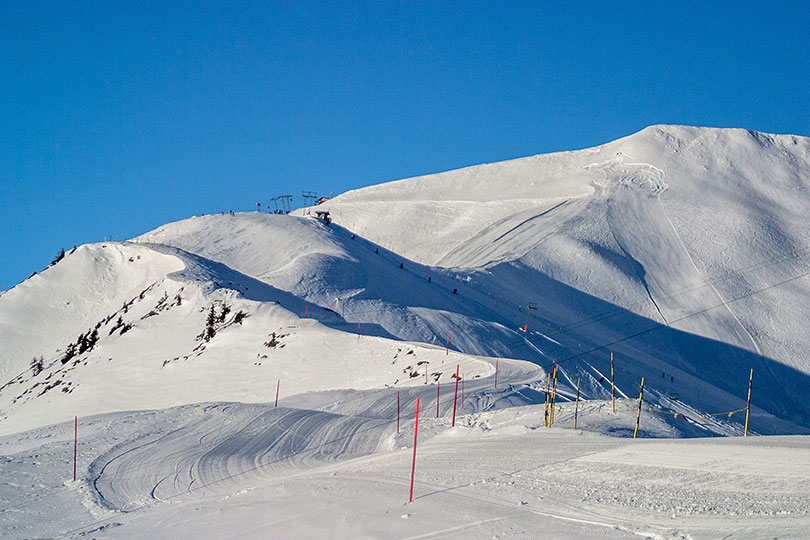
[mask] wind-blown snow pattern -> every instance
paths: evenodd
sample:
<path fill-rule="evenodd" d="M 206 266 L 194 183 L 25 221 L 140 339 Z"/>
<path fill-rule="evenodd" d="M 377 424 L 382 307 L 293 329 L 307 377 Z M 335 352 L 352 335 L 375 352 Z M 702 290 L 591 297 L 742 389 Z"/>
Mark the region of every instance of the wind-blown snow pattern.
<path fill-rule="evenodd" d="M 126 242 L 87 244 L 0 296 L 0 528 L 8 537 L 322 537 L 629 538 L 800 537 L 810 526 L 806 505 L 810 481 L 797 465 L 810 458 L 810 372 L 807 304 L 810 299 L 810 139 L 741 130 L 656 126 L 599 147 L 483 165 L 350 191 L 317 207 L 333 219 L 327 224 L 310 207 L 286 216 L 250 213 L 207 215 L 171 223 Z M 422 401 L 415 502 L 405 507 L 416 398 Z M 73 416 L 79 416 L 78 481 L 72 483 Z M 748 438 L 743 438 L 750 370 L 754 374 Z M 557 390 L 545 387 L 556 366 Z M 615 390 L 611 390 L 611 353 L 614 359 Z M 640 411 L 639 439 L 631 440 Z"/>

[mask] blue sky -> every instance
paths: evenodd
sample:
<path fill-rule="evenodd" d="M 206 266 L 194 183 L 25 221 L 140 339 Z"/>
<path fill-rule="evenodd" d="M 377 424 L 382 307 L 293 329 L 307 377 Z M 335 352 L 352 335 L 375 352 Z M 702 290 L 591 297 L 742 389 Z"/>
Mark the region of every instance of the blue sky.
<path fill-rule="evenodd" d="M 2 207 L 0 289 L 9 288 L 45 266 L 61 248 L 108 238 L 129 238 L 172 220 L 223 210 L 251 210 L 278 194 L 291 193 L 300 207 L 302 189 L 326 195 L 389 180 L 533 154 L 594 146 L 658 123 L 748 128 L 810 136 L 810 10 L 804 2 L 379 2 L 153 2 L 0 2 L 0 203 Z"/>

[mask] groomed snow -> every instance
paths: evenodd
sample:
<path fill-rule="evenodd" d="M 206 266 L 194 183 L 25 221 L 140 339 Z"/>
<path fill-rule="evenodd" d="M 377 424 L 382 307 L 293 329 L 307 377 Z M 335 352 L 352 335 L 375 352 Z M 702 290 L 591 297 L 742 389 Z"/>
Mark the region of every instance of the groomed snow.
<path fill-rule="evenodd" d="M 655 539 L 764 538 L 803 538 L 810 524 L 806 502 L 810 494 L 810 479 L 804 466 L 810 454 L 807 437 L 696 439 L 629 439 L 561 427 L 544 428 L 542 407 L 518 407 L 459 416 L 453 429 L 446 413 L 436 420 L 424 391 L 413 503 L 408 504 L 413 422 L 404 419 L 398 436 L 389 409 L 342 416 L 340 411 L 355 408 L 340 399 L 310 410 L 319 396 L 302 397 L 288 407 L 235 404 L 198 405 L 152 412 L 106 415 L 83 420 L 79 450 L 82 480 L 75 484 L 69 480 L 72 425 L 65 424 L 0 439 L 6 474 L 0 497 L 4 533 L 16 538 L 35 536 L 70 538 L 90 535 L 96 538 L 189 537 L 216 538 L 318 537 L 343 538 L 651 538 Z M 594 402 L 581 417 L 593 428 L 602 424 L 599 415 L 626 429 L 634 424 L 634 414 L 611 415 Z M 404 399 L 402 409 L 412 417 L 414 400 Z M 657 435 L 656 422 L 651 422 L 644 436 Z"/>
<path fill-rule="evenodd" d="M 0 295 L 0 527 L 6 537 L 101 538 L 381 538 L 804 538 L 809 527 L 810 480 L 803 465 L 810 457 L 810 366 L 806 357 L 808 284 L 810 139 L 740 130 L 655 126 L 600 147 L 491 164 L 354 190 L 325 203 L 335 222 L 328 226 L 305 208 L 293 215 L 229 214 L 202 216 L 167 224 L 130 241 L 82 245 L 57 264 Z M 416 398 L 420 398 L 419 443 L 413 503 L 407 505 Z M 545 385 L 555 365 L 559 372 L 552 428 L 546 427 Z M 79 416 L 78 482 L 72 482 L 73 416 Z M 742 438 L 750 369 L 754 374 L 749 436 Z M 645 384 L 638 439 L 634 440 L 641 377 Z M 463 377 L 453 419 L 456 365 Z M 616 412 L 611 401 L 611 352 L 614 356 Z"/>

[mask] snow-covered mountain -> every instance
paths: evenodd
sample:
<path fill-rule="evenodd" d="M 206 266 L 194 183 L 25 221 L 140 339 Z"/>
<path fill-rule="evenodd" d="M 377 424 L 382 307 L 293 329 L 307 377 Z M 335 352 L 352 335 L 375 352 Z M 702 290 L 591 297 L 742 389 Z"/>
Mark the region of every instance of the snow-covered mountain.
<path fill-rule="evenodd" d="M 775 375 L 765 387 L 790 396 L 808 387 L 810 334 L 805 331 L 810 284 L 807 278 L 810 241 L 810 139 L 788 135 L 772 135 L 746 130 L 654 125 L 634 135 L 595 148 L 537 156 L 397 181 L 352 191 L 327 202 L 321 209 L 329 211 L 335 222 L 418 262 L 468 272 L 474 268 L 473 282 L 500 301 L 536 304 L 539 330 L 580 332 L 577 342 L 616 329 L 614 336 L 595 340 L 598 346 L 645 329 L 627 323 L 629 313 L 662 325 L 668 335 L 675 329 L 734 347 L 720 350 L 702 346 L 684 352 L 678 343 L 662 344 L 650 353 L 703 380 L 746 376 L 748 362 L 761 376 Z M 726 362 L 727 355 L 742 357 Z"/>
<path fill-rule="evenodd" d="M 265 402 L 272 399 L 281 380 L 285 397 L 302 392 L 340 388 L 366 389 L 392 385 L 407 386 L 422 380 L 424 368 L 450 376 L 450 363 L 460 362 L 471 378 L 491 374 L 490 364 L 435 347 L 374 337 L 372 325 L 348 325 L 339 315 L 221 264 L 163 244 L 130 243 L 83 245 L 58 264 L 11 290 L 1 307 L 4 350 L 3 380 L 9 380 L 0 391 L 2 433 L 64 420 L 67 415 L 83 415 L 114 411 L 166 407 L 205 401 Z M 233 217 L 233 226 L 282 221 L 272 232 L 279 234 L 296 226 L 319 228 L 308 220 L 256 214 Z M 41 358 L 41 368 L 32 370 L 30 360 Z M 217 218 L 197 218 L 198 227 Z"/>
<path fill-rule="evenodd" d="M 68 437 L 64 422 L 86 416 L 94 445 L 85 449 L 87 492 L 72 495 L 55 485 L 52 492 L 71 501 L 80 496 L 93 513 L 127 511 L 217 484 L 214 495 L 239 491 L 268 471 L 308 470 L 335 460 L 393 451 L 409 443 L 406 434 L 391 431 L 397 407 L 412 411 L 417 397 L 434 412 L 424 428 L 437 439 L 435 456 L 442 455 L 447 418 L 456 407 L 440 398 L 463 375 L 464 433 L 499 430 L 498 452 L 525 444 L 525 432 L 542 425 L 545 375 L 559 368 L 559 425 L 573 427 L 572 403 L 581 382 L 581 428 L 619 436 L 632 435 L 640 380 L 645 377 L 643 436 L 667 437 L 742 434 L 750 370 L 754 371 L 750 430 L 762 434 L 810 434 L 810 370 L 807 304 L 810 299 L 810 138 L 730 129 L 654 126 L 625 138 L 592 149 L 535 156 L 357 189 L 288 216 L 251 213 L 208 215 L 169 223 L 130 241 L 81 245 L 56 264 L 0 295 L 0 435 L 0 448 L 18 455 L 46 455 Z M 617 445 L 600 439 L 562 442 L 577 455 L 588 456 L 587 443 L 614 451 Z M 601 414 L 611 395 L 611 355 L 620 407 L 615 414 Z M 30 474 L 22 457 L 0 500 Z M 44 535 L 35 518 L 14 521 L 26 534 Z M 63 515 L 53 531 L 78 524 Z M 787 463 L 796 456 L 787 449 L 779 457 Z M 55 468 L 61 458 L 53 457 L 43 471 Z M 328 210 L 331 224 L 316 216 Z"/>
<path fill-rule="evenodd" d="M 810 140 L 804 137 L 771 135 L 751 131 L 654 125 L 634 135 L 593 149 L 531 157 L 383 184 L 346 193 L 323 205 L 338 223 L 415 261 L 443 267 L 492 269 L 504 264 L 524 266 L 576 289 L 659 322 L 772 357 L 808 372 L 807 334 L 797 330 L 808 282 L 800 280 L 772 290 L 759 290 L 805 269 L 810 241 Z M 756 294 L 721 309 L 712 309 L 716 304 L 756 290 Z M 541 304 L 542 294 L 528 292 Z M 704 315 L 692 315 L 707 308 L 712 310 Z"/>
<path fill-rule="evenodd" d="M 744 396 L 750 368 L 756 370 L 757 406 L 795 424 L 810 426 L 810 407 L 800 395 L 809 387 L 810 364 L 804 353 L 810 346 L 803 307 L 810 296 L 810 281 L 806 280 L 810 226 L 810 139 L 740 130 L 654 126 L 626 138 L 596 148 L 519 159 L 378 185 L 340 195 L 317 209 L 329 211 L 335 223 L 327 225 L 306 208 L 291 216 L 258 214 L 211 215 L 170 223 L 129 242 L 81 246 L 58 264 L 12 289 L 0 298 L 0 375 L 6 384 L 0 391 L 0 431 L 6 432 L 74 413 L 49 404 L 68 402 L 81 412 L 161 407 L 205 400 L 267 401 L 271 383 L 284 378 L 287 392 L 404 384 L 415 365 L 393 365 L 379 372 L 367 364 L 375 354 L 392 360 L 404 341 L 427 343 L 426 356 L 446 346 L 465 354 L 526 359 L 548 370 L 558 362 L 571 392 L 577 375 L 585 378 L 586 396 L 606 398 L 610 351 L 616 355 L 618 388 L 629 396 L 645 375 L 651 399 L 679 396 L 680 401 L 702 410 L 734 408 Z M 67 346 L 96 329 L 99 344 L 63 363 Z M 209 311 L 228 307 L 211 342 L 201 340 Z M 12 421 L 32 401 L 44 405 L 23 422 Z M 297 376 L 302 358 L 323 377 Z M 264 346 L 273 335 L 284 335 L 286 350 Z M 43 357 L 43 373 L 34 377 L 29 369 L 32 359 Z M 492 368 L 479 365 L 476 375 L 490 375 Z M 239 310 L 246 318 L 233 323 Z"/>

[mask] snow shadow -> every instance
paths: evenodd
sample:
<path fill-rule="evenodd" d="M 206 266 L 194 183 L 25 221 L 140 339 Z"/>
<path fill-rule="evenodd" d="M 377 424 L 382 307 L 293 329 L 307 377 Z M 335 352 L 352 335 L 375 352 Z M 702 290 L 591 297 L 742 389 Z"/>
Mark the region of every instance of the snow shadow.
<path fill-rule="evenodd" d="M 671 399 L 666 400 L 711 413 L 737 410 L 745 407 L 750 371 L 754 369 L 751 428 L 763 434 L 773 434 L 775 427 L 779 433 L 807 433 L 810 426 L 810 402 L 804 398 L 810 391 L 810 376 L 778 361 L 737 346 L 677 329 L 582 292 L 534 269 L 515 263 L 502 263 L 490 268 L 481 286 L 496 290 L 505 297 L 521 298 L 528 282 L 539 302 L 526 338 L 546 353 L 548 359 L 524 356 L 517 350 L 514 357 L 532 361 L 550 371 L 554 361 L 571 376 L 569 383 L 576 384 L 576 373 L 584 377 L 583 387 L 590 387 L 595 397 L 608 398 L 610 394 L 610 351 L 614 352 L 614 365 L 617 396 L 638 397 L 641 377 L 645 377 L 645 387 Z M 775 422 L 762 411 L 797 425 Z M 741 423 L 745 414 L 737 412 L 733 418 Z"/>

